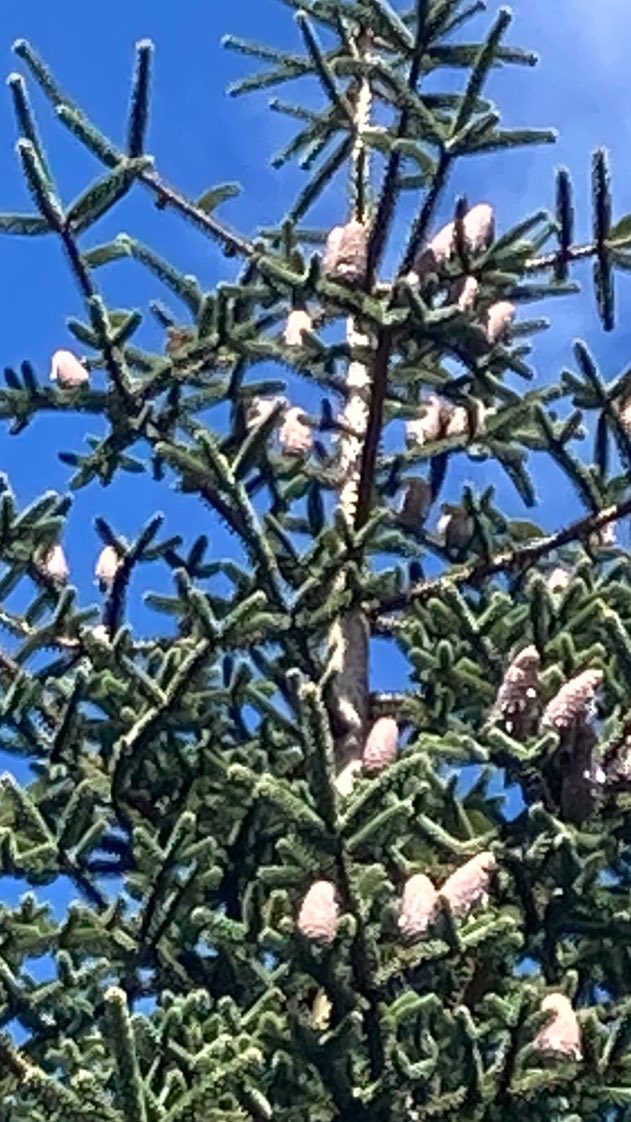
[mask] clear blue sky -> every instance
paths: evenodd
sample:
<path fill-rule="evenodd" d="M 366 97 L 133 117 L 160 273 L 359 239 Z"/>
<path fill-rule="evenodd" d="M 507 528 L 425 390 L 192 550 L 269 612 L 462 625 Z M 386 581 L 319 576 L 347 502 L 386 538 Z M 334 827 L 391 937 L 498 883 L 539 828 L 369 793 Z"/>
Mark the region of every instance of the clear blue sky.
<path fill-rule="evenodd" d="M 109 0 L 107 10 L 76 0 L 22 0 L 18 5 L 5 0 L 0 13 L 0 58 L 5 74 L 23 69 L 10 50 L 16 37 L 27 37 L 48 62 L 60 82 L 105 132 L 122 139 L 135 41 L 148 36 L 156 45 L 153 109 L 149 148 L 164 176 L 192 197 L 220 181 L 240 180 L 245 188 L 242 198 L 226 206 L 223 214 L 247 233 L 280 217 L 303 178 L 296 168 L 274 173 L 265 161 L 291 134 L 292 126 L 266 109 L 266 93 L 235 100 L 224 97 L 225 84 L 251 69 L 252 61 L 220 48 L 220 36 L 227 32 L 280 45 L 298 44 L 290 10 L 277 0 L 190 0 L 186 3 Z M 471 202 L 489 199 L 496 204 L 500 231 L 542 205 L 553 204 L 553 169 L 563 163 L 573 172 L 577 193 L 579 237 L 590 237 L 589 175 L 591 150 L 603 143 L 611 152 L 616 217 L 631 211 L 631 79 L 628 60 L 631 11 L 628 0 L 516 0 L 509 41 L 538 51 L 542 61 L 536 70 L 509 69 L 494 77 L 489 90 L 502 106 L 506 126 L 555 126 L 561 131 L 557 146 L 483 158 L 464 166 L 445 199 L 445 216 L 458 189 L 466 189 Z M 82 315 L 81 301 L 55 242 L 3 238 L 0 245 L 0 362 L 15 365 L 27 357 L 46 379 L 52 351 L 73 344 L 63 323 L 67 314 Z M 110 518 L 118 531 L 132 537 L 141 523 L 158 508 L 168 513 L 167 531 L 192 535 L 210 529 L 215 553 L 222 553 L 227 535 L 209 523 L 206 510 L 189 497 L 170 496 L 143 478 L 127 477 L 106 490 L 91 486 L 78 494 L 65 540 L 74 578 L 86 603 L 98 601 L 91 577 L 99 541 L 92 535 L 91 518 L 98 513 Z M 631 315 L 631 277 L 618 280 L 618 329 L 607 338 L 597 324 L 592 293 L 554 303 L 555 327 L 536 342 L 536 366 L 542 383 L 571 361 L 571 341 L 579 335 L 588 341 L 609 377 L 628 361 Z M 0 468 L 7 471 L 22 504 L 49 488 L 65 491 L 70 471 L 57 460 L 57 450 L 80 450 L 86 431 L 100 431 L 99 423 L 45 415 L 17 439 L 0 429 Z M 148 196 L 140 193 L 113 213 L 86 241 L 93 245 L 125 229 L 151 244 L 186 271 L 197 273 L 208 287 L 234 270 L 198 233 L 173 216 L 155 211 Z M 101 168 L 53 120 L 48 107 L 34 90 L 33 99 L 53 167 L 65 199 L 71 200 Z M 31 209 L 14 152 L 15 128 L 7 90 L 0 99 L 0 211 Z M 124 263 L 100 275 L 107 298 L 118 306 L 142 306 L 161 293 L 158 284 L 137 265 Z M 566 492 L 551 479 L 541 487 L 547 524 L 567 516 Z M 343 196 L 337 191 L 328 192 L 317 215 L 324 225 L 333 225 L 343 216 Z M 493 2 L 472 28 L 481 36 L 499 6 Z M 401 684 L 395 668 L 390 674 L 382 661 L 379 684 L 391 688 Z M 513 514 L 521 509 L 510 488 L 502 486 L 501 498 Z M 481 483 L 480 470 L 464 465 L 460 476 Z M 137 626 L 149 630 L 150 613 L 136 608 Z M 162 579 L 152 573 L 146 584 L 164 586 Z"/>

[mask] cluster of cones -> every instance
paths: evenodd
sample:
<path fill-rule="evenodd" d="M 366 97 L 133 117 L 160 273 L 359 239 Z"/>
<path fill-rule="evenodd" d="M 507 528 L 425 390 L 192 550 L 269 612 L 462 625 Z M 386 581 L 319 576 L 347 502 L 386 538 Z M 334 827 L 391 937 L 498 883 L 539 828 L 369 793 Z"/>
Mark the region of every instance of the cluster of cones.
<path fill-rule="evenodd" d="M 95 579 L 102 591 L 106 590 L 111 587 L 122 560 L 114 546 L 107 545 L 100 552 L 95 567 Z M 45 556 L 42 567 L 47 576 L 56 583 L 64 584 L 69 580 L 70 570 L 64 549 L 60 544 L 54 544 Z"/>

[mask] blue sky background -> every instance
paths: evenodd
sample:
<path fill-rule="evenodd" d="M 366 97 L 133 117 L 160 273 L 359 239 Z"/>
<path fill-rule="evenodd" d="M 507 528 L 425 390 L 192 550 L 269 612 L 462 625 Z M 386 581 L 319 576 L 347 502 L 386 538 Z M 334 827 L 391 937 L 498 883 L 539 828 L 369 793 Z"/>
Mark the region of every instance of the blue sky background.
<path fill-rule="evenodd" d="M 60 82 L 105 133 L 123 140 L 134 42 L 148 36 L 156 45 L 152 118 L 148 147 L 164 177 L 193 198 L 218 181 L 241 180 L 244 195 L 224 207 L 221 214 L 246 233 L 279 220 L 304 180 L 303 172 L 291 165 L 278 173 L 269 167 L 269 157 L 293 134 L 294 124 L 266 110 L 268 92 L 235 100 L 224 97 L 224 87 L 257 64 L 221 47 L 220 36 L 226 32 L 289 47 L 299 45 L 291 11 L 277 0 L 190 0 L 186 3 L 115 0 L 93 9 L 81 0 L 60 0 L 52 6 L 37 0 L 21 0 L 20 4 L 4 3 L 0 12 L 0 63 L 5 73 L 26 71 L 11 52 L 12 41 L 25 36 L 44 57 Z M 489 199 L 496 205 L 500 232 L 543 205 L 553 205 L 554 168 L 566 164 L 574 175 L 578 237 L 590 237 L 590 153 L 605 144 L 612 158 L 615 217 L 631 211 L 630 149 L 631 85 L 628 57 L 631 10 L 627 0 L 608 0 L 602 7 L 591 0 L 516 0 L 514 25 L 506 41 L 540 52 L 538 69 L 509 68 L 493 76 L 488 91 L 502 106 L 505 126 L 555 126 L 561 131 L 557 145 L 486 157 L 462 165 L 445 196 L 439 218 L 449 218 L 456 191 L 466 189 L 471 203 Z M 17 366 L 27 357 L 47 380 L 51 353 L 74 343 L 64 324 L 66 315 L 82 316 L 81 298 L 55 241 L 0 238 L 0 363 Z M 64 545 L 84 604 L 99 601 L 91 578 L 100 543 L 92 529 L 92 518 L 99 513 L 130 539 L 157 509 L 167 513 L 166 532 L 193 536 L 209 531 L 215 556 L 235 545 L 195 499 L 171 494 L 142 477 L 126 476 L 107 489 L 92 485 L 77 494 Z M 588 341 L 608 378 L 628 362 L 631 338 L 631 277 L 618 279 L 618 328 L 606 337 L 597 321 L 588 265 L 574 275 L 586 283 L 586 294 L 554 302 L 554 327 L 535 342 L 535 363 L 540 384 L 571 362 L 571 343 L 578 336 Z M 197 232 L 173 214 L 156 211 L 150 196 L 139 190 L 88 235 L 85 245 L 101 243 L 121 231 L 132 232 L 208 287 L 234 275 L 234 266 Z M 0 427 L 0 469 L 7 472 L 22 506 L 47 489 L 66 491 L 71 471 L 56 458 L 59 449 L 81 451 L 86 432 L 102 432 L 98 420 L 44 415 L 16 439 Z M 57 124 L 46 102 L 29 85 L 50 159 L 64 199 L 70 201 L 103 169 Z M 32 210 L 14 150 L 16 136 L 9 91 L 0 96 L 0 211 Z M 130 261 L 97 274 L 110 305 L 146 308 L 149 300 L 163 295 L 157 280 Z M 547 466 L 537 477 L 547 526 L 568 519 L 575 501 L 566 484 Z M 314 216 L 326 228 L 344 218 L 344 195 L 338 187 L 327 192 Z M 401 663 L 382 654 L 375 660 L 376 686 L 401 688 Z M 141 605 L 138 587 L 132 605 L 134 626 L 149 633 L 155 617 Z M 501 481 L 499 495 L 503 507 L 516 516 L 524 511 L 510 486 Z M 481 38 L 499 5 L 490 2 L 488 13 L 469 26 L 466 38 Z M 485 468 L 463 462 L 455 477 L 483 485 Z M 160 333 L 149 318 L 142 337 L 146 344 L 160 346 Z M 165 589 L 165 577 L 152 569 L 144 586 Z M 394 243 L 405 241 L 405 219 L 395 229 Z M 298 401 L 308 406 L 316 403 L 302 385 Z M 464 76 L 458 71 L 448 79 L 458 89 Z"/>

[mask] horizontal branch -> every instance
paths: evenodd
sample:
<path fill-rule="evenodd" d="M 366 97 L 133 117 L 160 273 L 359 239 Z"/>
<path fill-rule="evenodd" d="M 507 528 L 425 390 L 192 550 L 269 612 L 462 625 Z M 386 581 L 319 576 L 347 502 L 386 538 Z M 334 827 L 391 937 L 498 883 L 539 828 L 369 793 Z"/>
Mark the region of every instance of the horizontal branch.
<path fill-rule="evenodd" d="M 516 573 L 526 569 L 557 549 L 597 532 L 610 523 L 631 514 L 631 496 L 623 501 L 583 517 L 562 530 L 555 533 L 503 552 L 487 560 L 478 559 L 473 563 L 455 568 L 440 577 L 418 583 L 405 592 L 383 600 L 378 603 L 373 602 L 366 605 L 365 610 L 372 619 L 376 619 L 386 612 L 400 611 L 415 603 L 425 601 L 440 594 L 445 588 L 466 585 L 477 586 L 489 577 L 501 573 Z M 381 621 L 380 630 L 384 625 L 386 621 Z M 393 622 L 393 628 L 399 625 Z"/>

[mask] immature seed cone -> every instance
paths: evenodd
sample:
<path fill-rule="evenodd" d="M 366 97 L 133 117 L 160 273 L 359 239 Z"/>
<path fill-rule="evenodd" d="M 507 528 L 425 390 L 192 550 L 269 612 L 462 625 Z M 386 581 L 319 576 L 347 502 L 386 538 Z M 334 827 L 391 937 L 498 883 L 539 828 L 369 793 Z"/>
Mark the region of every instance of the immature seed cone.
<path fill-rule="evenodd" d="M 365 275 L 367 263 L 368 235 L 367 226 L 355 219 L 343 226 L 335 227 L 328 235 L 325 251 L 323 267 L 325 273 L 350 283 L 354 283 L 363 279 Z"/>
<path fill-rule="evenodd" d="M 443 539 L 446 549 L 450 552 L 459 552 L 470 542 L 474 529 L 474 522 L 465 511 L 459 508 L 448 508 L 438 521 L 436 529 L 439 536 Z"/>
<path fill-rule="evenodd" d="M 430 395 L 424 403 L 424 413 L 422 417 L 411 420 L 406 423 L 406 443 L 410 446 L 418 445 L 419 446 L 439 440 L 443 434 L 446 421 L 448 417 L 448 405 L 435 395 Z"/>
<path fill-rule="evenodd" d="M 60 388 L 77 388 L 89 382 L 89 372 L 77 357 L 71 352 L 67 350 L 59 350 L 54 353 L 51 363 L 50 380 L 58 382 Z"/>
<path fill-rule="evenodd" d="M 281 396 L 267 398 L 259 397 L 254 397 L 246 409 L 246 425 L 249 431 L 254 428 L 268 417 L 277 406 L 286 404 L 286 400 Z"/>
<path fill-rule="evenodd" d="M 400 524 L 407 529 L 416 530 L 421 527 L 430 509 L 432 501 L 432 492 L 430 484 L 424 479 L 414 478 L 408 481 L 404 495 L 403 501 L 397 517 Z"/>
<path fill-rule="evenodd" d="M 572 572 L 568 569 L 558 565 L 548 576 L 546 582 L 546 586 L 549 592 L 553 594 L 557 594 L 565 590 L 570 584 L 572 580 Z"/>
<path fill-rule="evenodd" d="M 505 673 L 497 695 L 494 707 L 494 716 L 505 721 L 507 731 L 512 732 L 515 725 L 520 725 L 525 714 L 532 706 L 537 697 L 539 679 L 540 659 L 537 649 L 532 645 L 523 649 L 511 662 Z"/>
<path fill-rule="evenodd" d="M 65 554 L 61 545 L 55 544 L 50 550 L 46 556 L 44 563 L 44 569 L 47 575 L 54 581 L 61 584 L 65 583 L 68 579 L 69 575 L 69 568 Z"/>
<path fill-rule="evenodd" d="M 507 337 L 510 328 L 516 314 L 516 308 L 510 301 L 500 301 L 490 306 L 486 313 L 485 320 L 485 328 L 487 340 L 491 345 L 503 340 Z"/>
<path fill-rule="evenodd" d="M 298 914 L 297 925 L 301 933 L 308 939 L 323 942 L 331 942 L 336 934 L 339 921 L 339 911 L 337 903 L 335 886 L 330 881 L 320 880 L 313 883 L 304 897 Z"/>
<path fill-rule="evenodd" d="M 454 251 L 455 241 L 455 222 L 450 222 L 440 229 L 428 244 L 416 257 L 413 266 L 412 278 L 417 281 L 424 278 L 433 273 L 437 273 L 449 260 Z"/>
<path fill-rule="evenodd" d="M 541 1011 L 551 1014 L 551 1020 L 539 1030 L 535 1038 L 534 1043 L 538 1050 L 549 1055 L 555 1055 L 580 1060 L 582 1055 L 580 1028 L 576 1015 L 570 1001 L 567 996 L 559 992 L 555 992 L 545 996 L 541 1003 Z"/>
<path fill-rule="evenodd" d="M 305 456 L 309 454 L 313 446 L 313 435 L 311 429 L 302 419 L 305 415 L 300 407 L 293 407 L 287 410 L 284 420 L 279 432 L 279 440 L 282 450 L 286 455 L 299 456 Z"/>
<path fill-rule="evenodd" d="M 486 907 L 488 900 L 488 893 L 490 884 L 497 867 L 495 856 L 489 851 L 485 851 L 469 860 L 449 877 L 440 890 L 440 894 L 449 901 L 453 914 L 458 917 L 467 915 L 478 906 Z"/>
<path fill-rule="evenodd" d="M 449 303 L 455 303 L 462 312 L 468 312 L 472 310 L 475 304 L 479 291 L 479 282 L 472 276 L 464 276 L 460 278 L 451 286 L 449 294 Z"/>
<path fill-rule="evenodd" d="M 593 532 L 589 537 L 590 544 L 595 548 L 607 548 L 615 546 L 617 542 L 617 522 L 611 521 L 602 526 L 599 530 Z"/>
<path fill-rule="evenodd" d="M 474 206 L 465 215 L 463 221 L 464 236 L 467 248 L 471 253 L 477 253 L 491 245 L 495 236 L 495 219 L 493 207 L 485 202 Z"/>
<path fill-rule="evenodd" d="M 594 714 L 596 694 L 603 681 L 603 671 L 596 669 L 588 669 L 578 674 L 565 683 L 549 702 L 544 711 L 541 722 L 542 726 L 561 732 L 568 729 L 572 726 L 588 724 Z"/>
<path fill-rule="evenodd" d="M 393 717 L 383 717 L 376 720 L 369 732 L 364 748 L 362 760 L 364 771 L 370 774 L 376 774 L 386 768 L 396 759 L 398 748 L 398 726 Z"/>
<path fill-rule="evenodd" d="M 120 565 L 120 558 L 116 550 L 110 544 L 104 547 L 99 555 L 95 568 L 95 576 L 99 585 L 103 591 L 110 587 L 114 579 Z"/>
<path fill-rule="evenodd" d="M 413 875 L 406 881 L 402 895 L 400 915 L 398 925 L 402 935 L 405 939 L 417 938 L 426 932 L 436 912 L 438 897 L 436 889 L 429 877 L 421 873 Z"/>
<path fill-rule="evenodd" d="M 289 346 L 301 346 L 304 340 L 304 333 L 312 330 L 312 321 L 308 311 L 301 309 L 293 309 L 289 314 L 287 320 L 284 333 L 284 342 Z"/>
<path fill-rule="evenodd" d="M 343 797 L 348 797 L 352 792 L 357 776 L 361 773 L 362 767 L 362 760 L 355 758 L 349 760 L 336 776 L 334 783 L 336 789 L 339 795 Z"/>

